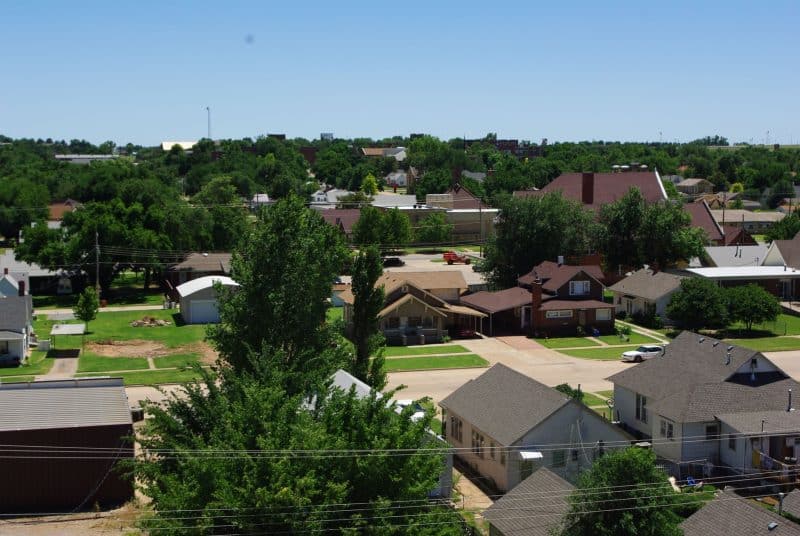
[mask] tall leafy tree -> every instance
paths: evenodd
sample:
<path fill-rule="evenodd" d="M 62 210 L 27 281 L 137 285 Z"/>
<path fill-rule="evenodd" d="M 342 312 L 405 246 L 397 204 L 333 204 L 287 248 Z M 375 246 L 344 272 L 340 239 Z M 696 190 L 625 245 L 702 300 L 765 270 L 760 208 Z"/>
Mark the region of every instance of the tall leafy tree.
<path fill-rule="evenodd" d="M 693 330 L 704 328 L 718 328 L 725 327 L 729 321 L 728 312 L 728 300 L 724 290 L 714 281 L 700 277 L 691 277 L 682 280 L 680 287 L 672 296 L 671 300 L 666 309 L 666 315 L 682 328 Z"/>
<path fill-rule="evenodd" d="M 590 470 L 581 475 L 576 489 L 570 499 L 570 507 L 563 524 L 562 536 L 582 536 L 590 534 L 598 536 L 677 536 L 683 533 L 679 526 L 682 519 L 676 512 L 680 501 L 667 480 L 667 475 L 655 466 L 655 455 L 653 451 L 632 447 L 607 454 L 596 461 Z"/>
<path fill-rule="evenodd" d="M 73 309 L 74 316 L 78 319 L 86 323 L 87 331 L 91 321 L 95 320 L 99 309 L 99 299 L 96 291 L 92 286 L 87 286 L 82 293 L 81 293 L 77 302 Z"/>
<path fill-rule="evenodd" d="M 774 223 L 766 232 L 766 237 L 768 241 L 781 240 L 787 240 L 791 239 L 800 232 L 800 216 L 798 216 L 796 212 L 792 212 L 780 220 Z"/>
<path fill-rule="evenodd" d="M 599 243 L 600 249 L 604 252 L 606 264 L 610 270 L 616 270 L 618 266 L 632 267 L 637 268 L 641 265 L 639 233 L 643 222 L 646 209 L 645 199 L 638 188 L 633 188 L 617 201 L 602 206 L 599 215 L 600 230 Z"/>
<path fill-rule="evenodd" d="M 418 228 L 416 232 L 416 241 L 425 244 L 443 244 L 451 241 L 452 237 L 453 225 L 447 223 L 446 219 L 443 213 L 439 212 L 435 212 L 420 220 Z"/>
<path fill-rule="evenodd" d="M 745 324 L 748 331 L 752 330 L 753 324 L 776 320 L 782 310 L 778 299 L 756 283 L 728 288 L 726 291 L 729 305 L 730 319 L 733 322 L 739 321 Z"/>
<path fill-rule="evenodd" d="M 353 226 L 353 241 L 360 246 L 379 245 L 383 242 L 385 222 L 384 214 L 378 209 L 370 205 L 365 205 L 361 207 L 359 218 Z"/>
<path fill-rule="evenodd" d="M 239 198 L 236 187 L 233 183 L 231 176 L 220 176 L 212 179 L 201 188 L 200 192 L 193 197 L 192 202 L 199 206 L 197 210 L 204 210 L 209 214 L 211 221 L 211 248 L 218 251 L 231 251 L 241 237 L 245 235 L 247 224 L 247 216 Z"/>
<path fill-rule="evenodd" d="M 384 221 L 382 227 L 382 244 L 391 249 L 399 249 L 405 247 L 411 241 L 412 235 L 412 230 L 409 218 L 406 214 L 397 208 L 394 208 L 387 211 L 384 215 Z"/>
<path fill-rule="evenodd" d="M 703 253 L 707 238 L 702 228 L 691 227 L 691 216 L 683 209 L 681 205 L 673 202 L 652 203 L 646 206 L 638 235 L 638 243 L 641 260 L 645 263 L 654 264 L 661 268 L 669 267 L 682 260 L 687 261 L 694 257 L 700 257 Z"/>
<path fill-rule="evenodd" d="M 358 254 L 353 262 L 352 291 L 354 298 L 351 336 L 355 350 L 354 360 L 350 372 L 376 389 L 382 389 L 386 382 L 386 376 L 383 370 L 384 360 L 380 353 L 374 360 L 370 359 L 383 343 L 383 337 L 380 333 L 378 315 L 383 307 L 384 297 L 383 286 L 375 286 L 383 271 L 380 252 L 376 247 L 370 246 Z"/>

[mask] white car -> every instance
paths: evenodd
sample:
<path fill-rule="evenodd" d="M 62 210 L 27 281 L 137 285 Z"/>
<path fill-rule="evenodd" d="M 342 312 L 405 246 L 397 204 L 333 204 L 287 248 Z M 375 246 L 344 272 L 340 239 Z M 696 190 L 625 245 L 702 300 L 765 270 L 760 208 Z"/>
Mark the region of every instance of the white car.
<path fill-rule="evenodd" d="M 642 345 L 635 350 L 624 352 L 622 355 L 622 361 L 627 362 L 638 362 L 660 356 L 664 351 L 663 347 L 655 345 Z"/>
<path fill-rule="evenodd" d="M 425 417 L 425 410 L 420 404 L 410 400 L 401 399 L 401 400 L 395 400 L 396 410 L 397 413 L 401 413 L 405 408 L 409 406 L 413 406 L 414 411 L 410 417 L 413 422 L 419 421 Z"/>

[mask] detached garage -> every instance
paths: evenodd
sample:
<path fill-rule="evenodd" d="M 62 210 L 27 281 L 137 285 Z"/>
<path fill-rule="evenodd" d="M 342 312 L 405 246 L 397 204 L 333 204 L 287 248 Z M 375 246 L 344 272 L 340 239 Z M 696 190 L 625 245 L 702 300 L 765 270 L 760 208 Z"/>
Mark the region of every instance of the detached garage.
<path fill-rule="evenodd" d="M 218 282 L 224 287 L 238 287 L 237 283 L 227 276 L 206 276 L 186 282 L 176 287 L 180 300 L 181 315 L 187 324 L 219 323 L 218 301 L 214 285 Z"/>

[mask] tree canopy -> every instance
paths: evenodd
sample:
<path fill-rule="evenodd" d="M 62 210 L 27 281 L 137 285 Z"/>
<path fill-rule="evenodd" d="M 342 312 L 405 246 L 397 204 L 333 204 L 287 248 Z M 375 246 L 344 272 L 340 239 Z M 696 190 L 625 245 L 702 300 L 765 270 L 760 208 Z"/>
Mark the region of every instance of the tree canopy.
<path fill-rule="evenodd" d="M 679 288 L 672 296 L 666 310 L 666 315 L 684 329 L 695 330 L 702 328 L 718 328 L 725 327 L 729 321 L 728 300 L 724 289 L 712 280 L 701 277 L 690 277 L 682 280 Z"/>

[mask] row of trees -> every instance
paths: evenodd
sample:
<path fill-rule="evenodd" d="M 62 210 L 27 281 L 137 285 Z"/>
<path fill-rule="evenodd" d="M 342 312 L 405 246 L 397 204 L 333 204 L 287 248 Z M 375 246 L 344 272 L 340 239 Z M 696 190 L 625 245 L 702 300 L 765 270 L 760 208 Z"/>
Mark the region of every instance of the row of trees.
<path fill-rule="evenodd" d="M 701 229 L 692 228 L 690 216 L 675 202 L 646 204 L 639 190 L 634 188 L 616 202 L 604 206 L 598 215 L 574 201 L 565 198 L 558 192 L 527 198 L 509 198 L 504 202 L 496 228 L 496 233 L 487 243 L 485 263 L 491 284 L 499 289 L 514 286 L 518 277 L 545 260 L 551 260 L 560 255 L 580 255 L 596 251 L 603 253 L 608 269 L 637 268 L 645 264 L 669 267 L 678 261 L 701 255 L 706 239 Z"/>
<path fill-rule="evenodd" d="M 353 242 L 360 246 L 378 246 L 385 250 L 402 248 L 412 242 L 423 244 L 444 244 L 452 240 L 453 225 L 446 222 L 444 214 L 438 212 L 430 214 L 421 220 L 416 228 L 412 228 L 409 217 L 397 208 L 385 211 L 367 205 L 362 207 L 359 218 L 353 227 Z"/>

